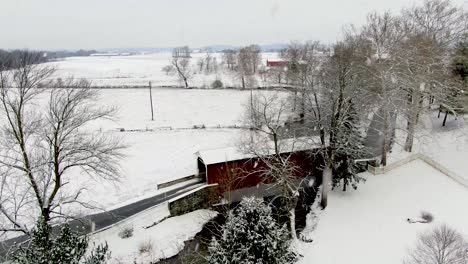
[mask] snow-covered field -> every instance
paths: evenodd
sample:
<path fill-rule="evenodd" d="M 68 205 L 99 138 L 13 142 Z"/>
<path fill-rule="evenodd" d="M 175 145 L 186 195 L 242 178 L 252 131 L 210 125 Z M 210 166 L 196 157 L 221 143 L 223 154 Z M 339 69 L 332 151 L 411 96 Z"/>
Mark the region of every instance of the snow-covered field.
<path fill-rule="evenodd" d="M 154 54 L 123 56 L 110 56 L 72 57 L 56 62 L 49 63 L 56 67 L 58 71 L 55 76 L 65 78 L 72 76 L 76 78 L 85 78 L 91 81 L 94 86 L 138 86 L 147 85 L 150 80 L 154 86 L 162 86 L 181 85 L 175 75 L 169 74 L 169 75 L 162 71 L 163 67 L 170 65 L 171 53 L 158 53 Z M 222 81 L 225 86 L 233 86 L 237 87 L 241 85 L 240 81 L 235 78 L 234 74 L 224 70 L 224 66 L 219 66 L 217 71 L 209 74 L 200 73 L 196 63 L 198 59 L 204 57 L 206 53 L 193 53 L 191 61 L 192 71 L 194 74 L 192 80 L 189 80 L 189 85 L 199 87 L 211 87 L 212 82 L 217 79 Z M 278 53 L 262 53 L 262 64 L 265 65 L 267 59 L 273 59 L 278 58 Z M 213 53 L 212 56 L 215 57 L 218 64 L 222 63 L 222 53 Z M 264 85 L 259 77 L 258 79 L 258 85 Z"/>
<path fill-rule="evenodd" d="M 244 109 L 244 105 L 249 99 L 250 91 L 222 90 L 200 90 L 166 89 L 153 89 L 153 94 L 155 109 L 155 120 L 151 121 L 148 91 L 139 89 L 105 89 L 100 91 L 99 103 L 105 106 L 117 106 L 119 110 L 118 118 L 114 121 L 106 120 L 91 125 L 93 129 L 118 137 L 127 145 L 126 156 L 121 163 L 124 173 L 123 177 L 119 183 L 111 183 L 91 181 L 86 177 L 76 182 L 77 186 L 86 186 L 85 199 L 100 207 L 107 208 L 157 192 L 156 184 L 198 173 L 194 153 L 199 150 L 233 146 L 237 144 L 242 130 L 237 128 L 215 128 L 217 127 L 241 125 L 241 119 Z M 193 129 L 194 125 L 205 125 L 208 129 Z M 124 128 L 127 132 L 117 132 L 119 128 Z M 128 132 L 135 129 L 143 131 Z M 275 93 L 271 91 L 263 91 L 267 93 Z"/>
<path fill-rule="evenodd" d="M 242 111 L 250 96 L 250 91 L 228 90 L 209 90 L 187 89 L 155 88 L 152 91 L 154 114 L 154 121 L 151 121 L 151 113 L 149 91 L 145 89 L 106 89 L 100 90 L 100 101 L 101 105 L 114 106 L 118 107 L 118 118 L 114 121 L 102 120 L 95 124 L 95 129 L 114 130 L 117 128 L 134 129 L 159 128 L 163 127 L 182 128 L 190 128 L 196 125 L 204 125 L 208 127 L 215 126 L 227 126 L 240 125 L 241 121 Z M 263 91 L 266 93 L 274 93 L 270 91 Z"/>
<path fill-rule="evenodd" d="M 389 264 L 402 263 L 408 249 L 414 246 L 417 236 L 421 232 L 427 231 L 439 224 L 446 223 L 468 237 L 468 211 L 466 207 L 468 200 L 468 189 L 459 184 L 420 160 L 416 160 L 403 166 L 381 175 L 376 176 L 366 173 L 367 182 L 354 191 L 345 192 L 337 191 L 331 192 L 327 209 L 322 213 L 313 237 L 314 241 L 309 244 L 303 244 L 302 253 L 304 257 L 300 263 L 309 263 L 332 264 L 338 263 L 359 264 Z M 411 224 L 406 221 L 407 218 L 418 218 L 422 210 L 433 214 L 435 220 L 429 224 Z"/>

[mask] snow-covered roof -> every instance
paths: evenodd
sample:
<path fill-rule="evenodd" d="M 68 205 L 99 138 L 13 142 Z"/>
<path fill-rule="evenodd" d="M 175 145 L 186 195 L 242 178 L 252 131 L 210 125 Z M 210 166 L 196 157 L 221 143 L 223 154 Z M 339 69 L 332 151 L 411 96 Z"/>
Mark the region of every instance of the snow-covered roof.
<path fill-rule="evenodd" d="M 195 154 L 202 159 L 206 166 L 207 165 L 221 163 L 228 161 L 232 161 L 252 158 L 254 155 L 250 153 L 243 153 L 238 147 L 232 146 L 230 147 L 216 148 L 214 149 L 200 150 L 197 152 Z"/>
<path fill-rule="evenodd" d="M 205 165 L 208 165 L 222 163 L 229 161 L 243 160 L 252 158 L 256 156 L 254 153 L 244 152 L 237 146 L 230 146 L 228 147 L 216 148 L 212 149 L 200 150 L 195 153 L 196 156 L 202 159 Z M 280 153 L 287 153 L 295 151 L 301 151 L 314 149 L 314 146 L 317 141 L 317 138 L 307 138 L 306 137 L 302 138 L 288 139 L 280 141 Z M 266 147 L 267 151 L 261 151 L 264 153 L 274 154 L 272 145 L 270 148 Z"/>

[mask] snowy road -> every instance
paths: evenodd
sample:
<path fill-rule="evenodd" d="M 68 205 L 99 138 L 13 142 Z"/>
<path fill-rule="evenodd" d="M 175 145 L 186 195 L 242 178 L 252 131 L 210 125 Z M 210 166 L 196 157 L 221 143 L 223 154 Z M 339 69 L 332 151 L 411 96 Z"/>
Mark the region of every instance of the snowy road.
<path fill-rule="evenodd" d="M 162 204 L 177 196 L 201 186 L 204 183 L 195 183 L 197 182 L 172 189 L 168 191 L 121 207 L 105 212 L 89 215 L 85 217 L 71 221 L 69 224 L 72 230 L 80 233 L 84 233 L 88 234 L 92 232 L 91 222 L 95 223 L 95 229 L 96 231 L 104 229 L 118 222 L 152 207 Z M 5 255 L 7 249 L 16 243 L 21 243 L 27 240 L 27 236 L 22 236 L 3 241 L 0 247 L 0 256 Z M 60 230 L 60 226 L 55 226 L 54 231 L 56 232 Z"/>

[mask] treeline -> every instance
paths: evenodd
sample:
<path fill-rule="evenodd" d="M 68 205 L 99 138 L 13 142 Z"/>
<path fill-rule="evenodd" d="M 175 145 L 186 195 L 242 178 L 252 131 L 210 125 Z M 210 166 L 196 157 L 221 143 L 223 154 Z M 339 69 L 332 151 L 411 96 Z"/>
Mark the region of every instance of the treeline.
<path fill-rule="evenodd" d="M 11 69 L 16 67 L 14 66 L 19 64 L 19 60 L 23 59 L 26 56 L 30 58 L 34 57 L 33 63 L 43 63 L 67 57 L 88 56 L 92 54 L 97 53 L 97 51 L 93 50 L 64 51 L 54 51 L 50 52 L 46 51 L 40 51 L 18 50 L 4 50 L 0 49 L 0 67 L 3 69 Z"/>

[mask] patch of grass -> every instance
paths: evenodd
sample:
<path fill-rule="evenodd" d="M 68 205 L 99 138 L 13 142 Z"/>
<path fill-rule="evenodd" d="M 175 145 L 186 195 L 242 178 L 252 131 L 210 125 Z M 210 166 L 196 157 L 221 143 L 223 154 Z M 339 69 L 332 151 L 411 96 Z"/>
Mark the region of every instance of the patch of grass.
<path fill-rule="evenodd" d="M 153 248 L 153 244 L 151 240 L 152 239 L 149 239 L 145 241 L 140 243 L 138 247 L 139 253 L 141 254 L 148 253 L 152 252 Z"/>

